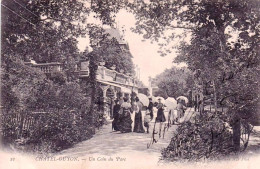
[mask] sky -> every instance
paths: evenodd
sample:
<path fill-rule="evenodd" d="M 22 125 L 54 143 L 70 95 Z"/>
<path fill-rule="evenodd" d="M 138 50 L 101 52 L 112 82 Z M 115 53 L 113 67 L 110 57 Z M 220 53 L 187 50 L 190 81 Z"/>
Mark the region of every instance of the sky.
<path fill-rule="evenodd" d="M 125 31 L 124 35 L 125 39 L 129 45 L 130 51 L 132 53 L 133 57 L 133 61 L 140 69 L 140 79 L 147 87 L 149 83 L 148 81 L 149 77 L 154 77 L 159 74 L 163 72 L 165 69 L 170 68 L 174 65 L 177 66 L 184 66 L 181 64 L 182 65 L 177 65 L 173 63 L 173 60 L 176 56 L 176 52 L 172 52 L 172 53 L 168 55 L 163 57 L 158 53 L 157 52 L 159 48 L 159 47 L 156 43 L 152 44 L 149 40 L 143 41 L 142 35 L 137 34 L 130 31 L 130 27 L 134 27 L 135 23 L 135 19 L 134 15 L 124 10 L 121 10 L 118 14 L 116 18 L 116 21 L 119 28 L 124 27 Z M 89 42 L 88 37 L 84 38 L 78 38 L 79 42 L 78 46 L 81 51 L 84 51 L 85 47 L 89 46 Z M 101 24 L 101 22 L 91 17 L 90 18 L 87 22 L 92 22 L 97 24 Z"/>

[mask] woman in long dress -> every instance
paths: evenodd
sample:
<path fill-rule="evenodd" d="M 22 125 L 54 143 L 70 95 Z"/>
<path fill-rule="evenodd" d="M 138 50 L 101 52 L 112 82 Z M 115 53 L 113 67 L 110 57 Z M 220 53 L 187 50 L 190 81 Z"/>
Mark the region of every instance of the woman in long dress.
<path fill-rule="evenodd" d="M 159 122 L 160 123 L 159 130 L 159 137 L 161 137 L 161 133 L 163 122 L 167 121 L 166 120 L 164 112 L 164 106 L 161 102 L 161 100 L 159 97 L 158 102 L 157 109 L 158 109 L 157 113 L 156 122 Z"/>
<path fill-rule="evenodd" d="M 134 129 L 133 131 L 139 133 L 144 133 L 145 131 L 143 126 L 142 117 L 142 113 L 141 113 L 143 105 L 139 100 L 138 96 L 136 99 L 137 109 L 135 116 Z"/>
<path fill-rule="evenodd" d="M 127 102 L 129 100 L 126 98 L 124 98 L 124 101 L 121 106 L 120 113 L 120 121 L 118 127 L 120 131 L 120 132 L 124 133 L 131 132 L 132 130 L 131 123 L 132 125 L 131 114 L 130 116 L 131 112 L 131 104 Z"/>
<path fill-rule="evenodd" d="M 135 115 L 138 111 L 139 110 L 136 102 L 134 98 L 134 100 L 132 104 L 132 109 L 133 111 L 131 115 L 131 118 L 133 122 L 132 125 L 132 131 L 134 131 L 135 119 Z"/>
<path fill-rule="evenodd" d="M 164 106 L 161 102 L 161 100 L 159 97 L 158 102 L 157 109 L 158 109 L 157 113 L 156 122 L 165 122 L 166 120 L 164 113 Z"/>

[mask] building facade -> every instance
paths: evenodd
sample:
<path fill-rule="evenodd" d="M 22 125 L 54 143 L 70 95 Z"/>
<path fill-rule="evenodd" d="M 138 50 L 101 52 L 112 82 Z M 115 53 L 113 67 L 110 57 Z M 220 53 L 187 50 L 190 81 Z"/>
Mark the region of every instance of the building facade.
<path fill-rule="evenodd" d="M 119 72 L 115 70 L 115 67 L 112 67 L 109 69 L 104 66 L 105 64 L 104 62 L 100 62 L 97 70 L 96 79 L 98 83 L 97 94 L 98 92 L 98 100 L 97 104 L 99 104 L 100 109 L 103 110 L 108 117 L 112 117 L 113 107 L 115 99 L 121 99 L 124 97 L 131 98 L 131 94 L 138 94 L 138 89 L 137 85 L 136 76 L 134 77 L 128 74 L 124 74 L 123 72 Z M 47 63 L 37 63 L 32 61 L 30 62 L 26 62 L 25 64 L 29 65 L 38 69 L 42 71 L 47 75 L 53 72 L 59 72 L 63 71 L 63 67 L 61 63 L 57 62 Z M 81 60 L 77 67 L 75 72 L 81 80 L 87 79 L 89 75 L 89 61 L 85 60 Z M 107 29 L 106 31 L 110 36 L 110 38 L 116 38 L 119 43 L 120 48 L 123 50 L 127 50 L 128 53 L 131 54 L 128 45 L 120 34 L 117 29 Z"/>

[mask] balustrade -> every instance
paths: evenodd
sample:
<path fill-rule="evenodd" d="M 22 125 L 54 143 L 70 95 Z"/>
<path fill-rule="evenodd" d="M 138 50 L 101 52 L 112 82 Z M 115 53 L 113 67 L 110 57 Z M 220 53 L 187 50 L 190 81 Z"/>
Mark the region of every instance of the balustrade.
<path fill-rule="evenodd" d="M 33 64 L 32 67 L 34 67 L 40 70 L 45 73 L 58 72 L 62 70 L 61 65 L 60 63 L 45 63 L 41 64 Z"/>
<path fill-rule="evenodd" d="M 114 81 L 116 76 L 116 72 L 112 70 L 110 70 L 105 68 L 105 79 L 110 81 Z"/>
<path fill-rule="evenodd" d="M 110 82 L 114 82 L 123 84 L 133 86 L 137 85 L 135 83 L 135 82 L 134 78 L 129 76 L 122 73 L 120 73 L 114 70 L 109 70 L 111 69 L 106 68 L 103 66 L 99 66 L 97 72 L 97 79 L 104 80 Z"/>
<path fill-rule="evenodd" d="M 113 82 L 130 86 L 136 86 L 135 79 L 128 74 L 121 73 L 114 70 L 115 69 L 114 65 L 111 69 L 113 70 L 111 70 L 107 68 L 103 66 L 105 65 L 100 65 L 102 66 L 98 66 L 97 75 L 97 79 L 102 80 L 108 81 L 109 82 Z M 40 70 L 45 73 L 57 72 L 62 71 L 61 63 L 55 62 L 51 62 L 53 63 L 42 63 L 38 64 L 26 63 L 26 64 L 36 68 Z M 89 68 L 88 70 L 89 62 L 87 61 L 84 62 L 81 62 L 80 69 L 77 66 L 76 71 L 80 73 L 78 74 L 82 77 L 90 76 L 89 75 Z"/>

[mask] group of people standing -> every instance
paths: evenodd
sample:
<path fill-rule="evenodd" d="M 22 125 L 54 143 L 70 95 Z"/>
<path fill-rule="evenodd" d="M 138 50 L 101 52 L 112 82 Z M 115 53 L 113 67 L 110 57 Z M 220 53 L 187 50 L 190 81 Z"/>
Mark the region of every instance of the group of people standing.
<path fill-rule="evenodd" d="M 150 97 L 149 101 L 149 105 L 144 107 L 137 96 L 131 105 L 131 103 L 129 99 L 125 98 L 123 98 L 124 102 L 120 104 L 119 100 L 115 100 L 115 105 L 113 109 L 113 117 L 114 119 L 112 123 L 112 130 L 116 131 L 120 131 L 121 133 L 134 132 L 141 133 L 145 133 L 145 129 L 143 128 L 146 128 L 146 132 L 149 133 L 149 124 L 153 119 L 154 118 L 153 113 L 153 109 L 155 106 Z M 157 105 L 156 106 L 158 110 L 157 113 L 156 122 L 165 122 L 166 120 L 164 113 L 164 105 L 162 104 L 160 98 Z M 144 119 L 142 116 L 142 110 L 146 111 L 145 112 Z"/>
<path fill-rule="evenodd" d="M 131 118 L 131 110 L 132 106 L 131 105 L 128 101 L 128 99 L 124 98 L 124 101 L 120 106 L 119 101 L 120 100 L 115 100 L 115 105 L 113 111 L 113 117 L 114 119 L 112 123 L 112 129 L 114 129 L 116 131 L 127 132 L 131 132 L 132 119 Z"/>

